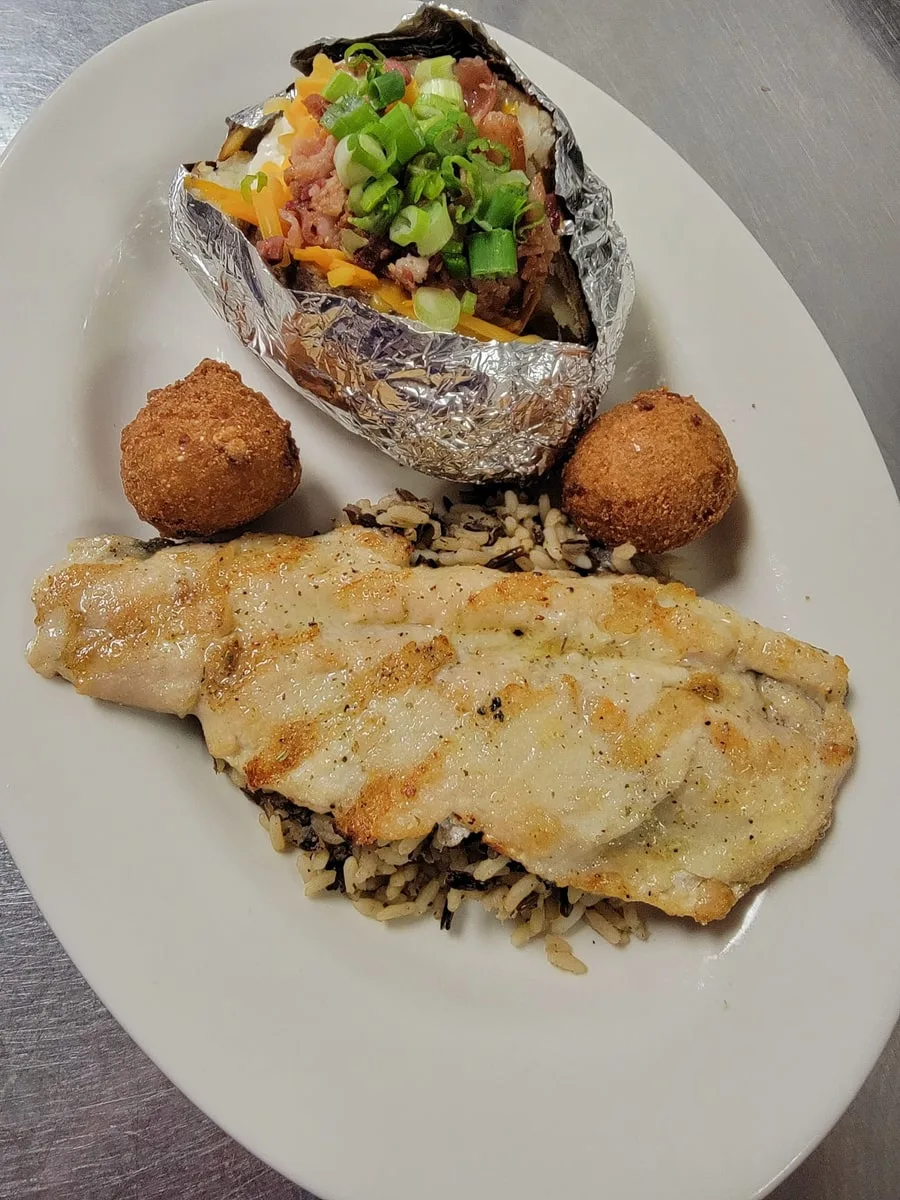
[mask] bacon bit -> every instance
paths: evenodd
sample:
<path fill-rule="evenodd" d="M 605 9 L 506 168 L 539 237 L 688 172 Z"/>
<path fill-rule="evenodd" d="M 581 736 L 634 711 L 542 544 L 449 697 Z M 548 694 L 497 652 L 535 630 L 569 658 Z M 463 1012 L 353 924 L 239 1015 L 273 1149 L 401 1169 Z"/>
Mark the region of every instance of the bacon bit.
<path fill-rule="evenodd" d="M 285 257 L 286 238 L 282 236 L 275 236 L 261 239 L 256 244 L 257 251 L 264 260 L 272 264 L 283 264 Z"/>
<path fill-rule="evenodd" d="M 324 130 L 318 129 L 311 137 L 296 137 L 291 149 L 291 162 L 285 173 L 285 181 L 296 199 L 301 199 L 303 188 L 307 185 L 327 178 L 333 171 L 336 140 L 330 135 L 326 135 Z"/>
<path fill-rule="evenodd" d="M 295 211 L 287 207 L 281 210 L 281 216 L 288 226 L 286 240 L 288 248 L 292 251 L 301 249 L 303 246 L 303 239 L 300 224 Z"/>
<path fill-rule="evenodd" d="M 429 259 L 414 255 L 405 255 L 389 265 L 388 274 L 404 287 L 410 294 L 415 291 L 416 287 L 424 282 L 428 274 L 429 268 Z"/>
<path fill-rule="evenodd" d="M 312 184 L 309 190 L 308 202 L 311 209 L 326 216 L 339 217 L 344 210 L 347 194 L 337 175 L 333 173 L 325 179 Z"/>
<path fill-rule="evenodd" d="M 286 207 L 285 212 L 293 215 L 296 227 L 291 222 L 291 227 L 286 231 L 292 250 L 304 246 L 334 248 L 339 246 L 341 221 L 346 201 L 346 192 L 336 175 L 330 171 L 326 176 L 304 184 L 300 182 L 302 172 L 298 177 L 298 168 L 292 167 L 285 172 L 294 198 Z M 328 142 L 334 143 L 334 139 L 329 137 Z"/>
<path fill-rule="evenodd" d="M 479 135 L 505 146 L 510 151 L 510 169 L 524 171 L 526 164 L 523 136 L 520 124 L 516 116 L 504 112 L 490 111 L 476 123 Z"/>
<path fill-rule="evenodd" d="M 463 90 L 465 107 L 470 117 L 476 125 L 494 108 L 497 97 L 497 79 L 482 57 L 461 58 L 456 64 L 455 71 L 456 78 Z"/>
<path fill-rule="evenodd" d="M 558 232 L 562 224 L 562 216 L 555 193 L 551 192 L 546 194 L 545 205 L 546 212 L 551 226 L 554 232 Z"/>
<path fill-rule="evenodd" d="M 405 84 L 409 84 L 412 78 L 411 72 L 406 64 L 400 60 L 395 58 L 387 58 L 382 65 L 384 72 L 395 71 L 400 73 L 403 77 Z"/>
<path fill-rule="evenodd" d="M 318 121 L 329 106 L 329 102 L 319 93 L 312 93 L 305 98 L 304 104 L 309 114 Z"/>
<path fill-rule="evenodd" d="M 340 232 L 336 220 L 332 217 L 322 213 L 308 210 L 304 210 L 299 213 L 299 217 L 302 235 L 305 243 L 310 246 L 319 246 L 329 248 L 338 248 L 340 241 Z"/>

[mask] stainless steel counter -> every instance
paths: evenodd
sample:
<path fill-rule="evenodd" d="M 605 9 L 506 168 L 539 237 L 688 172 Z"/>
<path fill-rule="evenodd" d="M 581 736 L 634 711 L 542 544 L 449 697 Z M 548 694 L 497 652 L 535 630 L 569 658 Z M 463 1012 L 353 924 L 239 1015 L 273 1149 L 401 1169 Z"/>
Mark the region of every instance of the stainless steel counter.
<path fill-rule="evenodd" d="M 900 476 L 900 4 L 894 0 L 478 0 L 466 7 L 553 54 L 611 93 L 673 145 L 736 211 L 791 282 L 835 352 L 865 410 L 897 484 Z M 279 1200 L 307 1195 L 270 1171 L 218 1130 L 167 1082 L 102 1008 L 45 925 L 8 855 L 0 851 L 0 1197 L 57 1197 L 67 1200 L 166 1200 L 179 1195 L 198 1200 Z M 17 0 L 3 8 L 0 24 L 0 144 L 5 144 L 38 103 L 84 59 L 131 28 L 180 6 L 183 0 Z M 776 1193 L 779 1200 L 895 1200 L 900 1194 L 900 1030 L 857 1099 L 825 1142 Z"/>

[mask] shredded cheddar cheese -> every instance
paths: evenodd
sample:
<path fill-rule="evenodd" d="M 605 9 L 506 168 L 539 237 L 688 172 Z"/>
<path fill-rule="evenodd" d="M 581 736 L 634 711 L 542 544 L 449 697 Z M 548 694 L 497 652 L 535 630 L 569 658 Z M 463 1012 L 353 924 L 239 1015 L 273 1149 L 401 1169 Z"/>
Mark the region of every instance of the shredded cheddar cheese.
<path fill-rule="evenodd" d="M 188 191 L 202 199 L 213 204 L 229 217 L 256 225 L 258 220 L 255 208 L 242 197 L 240 191 L 226 187 L 212 180 L 200 178 L 196 176 L 188 176 L 185 180 L 185 185 Z"/>
<path fill-rule="evenodd" d="M 367 290 L 378 287 L 379 281 L 376 275 L 351 263 L 334 266 L 327 274 L 327 279 L 330 286 L 335 287 L 353 287 Z"/>

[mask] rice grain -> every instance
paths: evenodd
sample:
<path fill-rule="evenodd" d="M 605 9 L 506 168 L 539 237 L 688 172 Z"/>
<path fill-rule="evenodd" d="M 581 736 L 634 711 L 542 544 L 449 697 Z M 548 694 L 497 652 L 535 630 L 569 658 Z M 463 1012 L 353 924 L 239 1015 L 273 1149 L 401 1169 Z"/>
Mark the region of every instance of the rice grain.
<path fill-rule="evenodd" d="M 268 830 L 270 839 L 273 849 L 277 852 L 283 852 L 286 848 L 286 843 L 284 835 L 281 817 L 277 813 L 273 813 L 269 816 L 268 823 Z"/>
<path fill-rule="evenodd" d="M 410 916 L 415 915 L 416 911 L 416 903 L 411 901 L 407 901 L 402 903 L 383 906 L 376 916 L 376 919 L 380 921 L 389 921 Z"/>
<path fill-rule="evenodd" d="M 584 917 L 591 928 L 612 945 L 620 945 L 627 936 L 613 925 L 604 915 L 595 908 L 585 910 Z"/>
<path fill-rule="evenodd" d="M 575 956 L 568 941 L 560 936 L 548 935 L 545 941 L 545 950 L 548 961 L 554 966 L 561 970 L 576 974 L 586 974 L 588 969 L 586 964 Z"/>
<path fill-rule="evenodd" d="M 309 897 L 314 896 L 328 889 L 335 881 L 338 875 L 334 869 L 316 872 L 310 877 L 305 886 L 305 894 Z"/>

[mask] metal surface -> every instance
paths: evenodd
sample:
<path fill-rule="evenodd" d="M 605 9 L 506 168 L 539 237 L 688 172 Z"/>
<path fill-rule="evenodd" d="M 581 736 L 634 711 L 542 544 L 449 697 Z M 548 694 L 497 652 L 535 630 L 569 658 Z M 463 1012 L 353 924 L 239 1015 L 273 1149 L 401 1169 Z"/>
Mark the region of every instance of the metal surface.
<path fill-rule="evenodd" d="M 730 204 L 790 280 L 836 354 L 865 410 L 897 483 L 900 479 L 900 339 L 896 327 L 900 304 L 900 4 L 893 0 L 567 0 L 468 0 L 470 11 L 545 49 L 610 92 L 672 144 Z M 45 926 L 7 854 L 0 856 L 0 1197 L 57 1197 L 67 1200 L 159 1200 L 188 1195 L 194 1200 L 285 1200 L 306 1195 L 267 1169 L 215 1128 L 161 1076 L 96 1000 Z M 146 20 L 181 6 L 180 0 L 18 0 L 4 8 L 0 25 L 0 139 L 4 144 L 45 95 L 91 53 Z M 854 1104 L 825 1142 L 774 1194 L 780 1200 L 896 1200 L 900 1192 L 900 1037 L 897 1033 Z"/>

